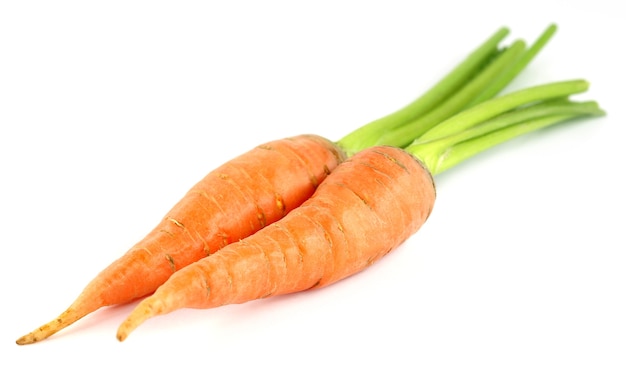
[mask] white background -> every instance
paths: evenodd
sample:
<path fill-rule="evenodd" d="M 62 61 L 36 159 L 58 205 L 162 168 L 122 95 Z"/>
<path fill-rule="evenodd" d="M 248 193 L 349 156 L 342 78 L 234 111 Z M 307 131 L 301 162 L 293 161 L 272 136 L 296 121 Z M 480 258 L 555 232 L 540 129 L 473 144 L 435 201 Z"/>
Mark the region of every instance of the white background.
<path fill-rule="evenodd" d="M 341 372 L 430 373 L 626 373 L 626 262 L 624 172 L 626 128 L 624 110 L 623 13 L 615 1 L 387 1 L 292 1 L 174 2 L 4 1 L 0 7 L 0 243 L 2 249 L 0 343 L 0 372 L 210 372 L 337 373 Z M 563 125 L 509 142 L 437 176 L 438 198 L 433 214 L 421 231 L 374 267 L 340 283 L 318 291 L 209 310 L 183 310 L 148 321 L 121 344 L 115 338 L 116 328 L 135 304 L 100 310 L 43 343 L 17 347 L 15 339 L 61 313 L 92 277 L 142 237 L 192 185 L 214 167 L 262 142 L 303 133 L 317 133 L 335 141 L 352 129 L 403 106 L 425 90 L 502 25 L 512 28 L 507 43 L 518 37 L 531 42 L 553 21 L 560 27 L 555 37 L 509 89 L 564 79 L 585 78 L 593 84 L 580 98 L 597 99 L 608 112 L 606 117 Z"/>

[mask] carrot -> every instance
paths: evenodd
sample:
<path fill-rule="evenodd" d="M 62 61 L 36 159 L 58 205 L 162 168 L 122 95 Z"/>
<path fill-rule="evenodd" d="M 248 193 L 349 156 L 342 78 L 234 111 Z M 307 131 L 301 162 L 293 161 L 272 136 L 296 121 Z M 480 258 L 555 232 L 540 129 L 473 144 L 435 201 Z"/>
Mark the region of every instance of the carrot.
<path fill-rule="evenodd" d="M 359 271 L 375 262 L 418 230 L 430 214 L 435 200 L 435 189 L 431 175 L 416 159 L 399 148 L 379 146 L 361 152 L 339 166 L 320 186 L 312 197 L 281 220 L 242 240 L 226 247 L 214 255 L 199 261 L 177 272 L 151 296 L 143 300 L 118 330 L 118 340 L 124 340 L 133 329 L 147 318 L 182 308 L 208 308 L 320 287 L 333 283 Z"/>
<path fill-rule="evenodd" d="M 57 318 L 17 340 L 18 344 L 34 343 L 51 335 L 103 306 L 125 303 L 151 293 L 177 270 L 259 230 L 267 224 L 282 218 L 286 213 L 306 200 L 325 177 L 345 157 L 342 151 L 332 143 L 318 136 L 304 135 L 263 144 L 229 161 L 211 172 L 189 190 L 152 231 L 125 254 L 97 275 L 86 287 L 72 305 Z"/>
<path fill-rule="evenodd" d="M 502 27 L 467 57 L 463 62 L 419 98 L 397 112 L 365 125 L 336 142 L 314 135 L 302 135 L 270 142 L 259 146 L 219 167 L 194 186 L 165 216 L 151 232 L 95 277 L 68 308 L 56 318 L 18 339 L 17 344 L 35 343 L 52 335 L 102 307 L 126 303 L 152 293 L 174 273 L 230 244 L 246 237 L 277 220 L 311 196 L 318 185 L 349 154 L 353 154 L 378 142 L 387 130 L 400 128 L 436 110 L 438 119 L 447 118 L 457 113 L 480 96 L 479 101 L 494 95 L 510 81 L 532 58 L 554 32 L 553 24 L 544 33 L 535 45 L 526 51 L 523 41 L 516 41 L 511 48 L 499 48 L 498 44 L 508 34 L 508 29 Z"/>
<path fill-rule="evenodd" d="M 585 81 L 575 80 L 532 87 L 491 100 L 465 111 L 433 128 L 432 133 L 440 132 L 447 135 L 431 140 L 426 134 L 423 141 L 417 140 L 405 150 L 389 146 L 376 146 L 359 152 L 338 166 L 320 185 L 311 198 L 279 221 L 236 243 L 230 244 L 214 255 L 200 260 L 177 272 L 152 295 L 142 300 L 118 329 L 117 338 L 122 342 L 137 327 L 147 319 L 183 308 L 210 308 L 326 286 L 363 270 L 397 247 L 418 230 L 429 216 L 434 205 L 436 193 L 432 175 L 439 173 L 483 150 L 525 133 L 568 120 L 585 116 L 605 114 L 595 102 L 575 102 L 568 99 L 569 95 L 585 91 L 589 85 Z"/>

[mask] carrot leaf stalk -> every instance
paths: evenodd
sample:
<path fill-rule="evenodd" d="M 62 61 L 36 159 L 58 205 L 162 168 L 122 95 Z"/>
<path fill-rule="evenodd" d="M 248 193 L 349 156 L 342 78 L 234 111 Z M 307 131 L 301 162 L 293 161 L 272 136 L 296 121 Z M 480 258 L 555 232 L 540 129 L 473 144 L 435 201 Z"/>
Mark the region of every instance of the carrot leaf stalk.
<path fill-rule="evenodd" d="M 344 137 L 338 142 L 349 155 L 369 146 L 380 145 L 388 145 L 403 147 L 442 121 L 469 107 L 494 97 L 522 71 L 547 43 L 556 31 L 556 25 L 551 24 L 527 50 L 524 40 L 516 40 L 507 48 L 498 49 L 498 44 L 506 34 L 507 29 L 501 29 L 475 51 L 453 71 L 425 94 L 407 106 L 394 113 L 365 125 Z M 419 116 L 408 116 L 407 113 L 419 113 Z M 393 127 L 387 124 L 392 121 Z"/>
<path fill-rule="evenodd" d="M 349 154 L 353 154 L 362 149 L 368 148 L 377 142 L 382 133 L 391 129 L 396 128 L 427 113 L 439 105 L 451 95 L 462 87 L 474 76 L 486 66 L 493 57 L 499 53 L 498 44 L 510 33 L 508 28 L 502 27 L 471 53 L 456 67 L 422 95 L 404 107 L 390 114 L 375 120 L 353 131 L 337 142 Z"/>
<path fill-rule="evenodd" d="M 560 82 L 523 89 L 483 103 L 441 123 L 408 146 L 406 150 L 423 161 L 433 175 L 440 173 L 484 150 L 526 133 L 572 119 L 588 116 L 600 116 L 606 114 L 595 101 L 578 102 L 568 99 L 570 95 L 586 90 L 588 84 L 584 81 L 572 81 Z"/>
<path fill-rule="evenodd" d="M 499 93 L 521 72 L 548 42 L 557 30 L 557 26 L 554 24 L 550 24 L 532 45 L 521 55 L 519 59 L 506 70 L 485 89 L 481 94 L 476 96 L 465 108 L 470 107 L 478 103 L 485 101 L 494 97 Z"/>

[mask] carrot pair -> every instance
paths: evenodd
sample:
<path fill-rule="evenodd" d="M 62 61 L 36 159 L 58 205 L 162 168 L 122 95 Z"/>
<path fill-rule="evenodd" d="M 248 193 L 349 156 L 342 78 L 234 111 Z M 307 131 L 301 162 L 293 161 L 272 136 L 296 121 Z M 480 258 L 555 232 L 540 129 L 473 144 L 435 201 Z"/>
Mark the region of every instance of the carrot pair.
<path fill-rule="evenodd" d="M 263 144 L 229 161 L 211 172 L 189 190 L 148 235 L 101 272 L 88 284 L 73 304 L 57 318 L 17 340 L 17 344 L 30 344 L 45 338 L 68 326 L 88 314 L 104 306 L 126 303 L 149 294 L 162 284 L 176 271 L 219 250 L 230 243 L 246 237 L 265 226 L 282 218 L 288 212 L 309 198 L 318 185 L 345 157 L 344 153 L 330 141 L 314 135 L 303 135 Z"/>
<path fill-rule="evenodd" d="M 435 200 L 435 190 L 431 174 L 412 156 L 398 148 L 379 146 L 360 152 L 342 164 L 321 184 L 312 197 L 281 220 L 238 242 L 231 244 L 215 254 L 178 271 L 152 295 L 142 301 L 118 330 L 118 340 L 124 340 L 131 331 L 145 319 L 181 308 L 208 308 L 320 287 L 333 283 L 363 269 L 403 242 L 418 229 L 430 214 Z"/>
<path fill-rule="evenodd" d="M 236 243 L 230 244 L 214 255 L 198 261 L 177 272 L 152 295 L 140 302 L 118 329 L 117 337 L 122 342 L 139 325 L 147 319 L 183 308 L 210 308 L 326 286 L 363 270 L 397 247 L 420 228 L 433 210 L 436 193 L 432 175 L 444 171 L 477 153 L 517 136 L 571 119 L 605 114 L 595 102 L 573 102 L 568 96 L 588 90 L 587 81 L 575 80 L 542 85 L 522 90 L 491 100 L 467 110 L 438 125 L 411 144 L 406 150 L 389 146 L 376 146 L 359 152 L 338 166 L 319 186 L 312 197 L 279 221 Z"/>
<path fill-rule="evenodd" d="M 525 49 L 525 43 L 519 40 L 506 48 L 498 48 L 499 44 L 509 31 L 503 27 L 469 55 L 462 63 L 422 96 L 398 111 L 364 126 L 335 142 L 313 135 L 302 135 L 266 143 L 226 163 L 210 173 L 190 190 L 149 234 L 126 253 L 94 278 L 71 306 L 58 317 L 17 340 L 17 344 L 28 344 L 42 340 L 68 326 L 88 314 L 104 306 L 125 303 L 150 294 L 171 277 L 196 262 L 234 243 L 281 219 L 293 209 L 309 199 L 319 185 L 349 156 L 376 145 L 404 146 L 445 119 L 450 118 L 469 107 L 492 98 L 517 75 L 539 51 L 556 30 L 552 24 L 530 48 Z"/>

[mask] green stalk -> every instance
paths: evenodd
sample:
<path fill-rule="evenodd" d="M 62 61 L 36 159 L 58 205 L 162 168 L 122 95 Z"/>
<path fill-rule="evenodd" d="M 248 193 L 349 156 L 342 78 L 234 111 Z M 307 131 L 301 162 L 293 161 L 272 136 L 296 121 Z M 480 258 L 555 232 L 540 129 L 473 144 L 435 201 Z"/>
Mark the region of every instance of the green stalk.
<path fill-rule="evenodd" d="M 395 129 L 391 129 L 382 135 L 377 144 L 393 145 L 400 147 L 405 147 L 411 142 L 407 139 L 416 139 L 444 120 L 462 111 L 479 103 L 492 98 L 496 95 L 520 73 L 547 43 L 556 31 L 556 25 L 551 24 L 529 48 L 525 51 L 523 41 L 514 42 L 506 53 L 504 52 L 478 75 L 469 82 L 446 101 L 424 116 Z"/>
<path fill-rule="evenodd" d="M 396 129 L 389 129 L 377 141 L 377 145 L 390 145 L 400 147 L 404 147 L 410 144 L 411 140 L 418 137 L 440 122 L 461 111 L 475 97 L 481 93 L 485 86 L 487 86 L 495 79 L 509 66 L 521 56 L 525 48 L 525 43 L 519 39 L 511 45 L 507 50 L 503 52 L 488 66 L 478 75 L 470 81 L 447 100 L 427 114 Z"/>
<path fill-rule="evenodd" d="M 510 112 L 502 114 L 470 128 L 448 136 L 428 141 L 416 141 L 405 149 L 421 160 L 433 175 L 440 173 L 475 155 L 489 148 L 526 133 L 572 119 L 587 116 L 599 116 L 605 114 L 595 101 L 581 102 L 562 100 L 549 100 L 529 105 L 523 105 Z"/>
<path fill-rule="evenodd" d="M 337 142 L 349 155 L 375 144 L 381 134 L 427 113 L 438 105 L 461 87 L 488 63 L 494 55 L 498 53 L 498 45 L 509 32 L 508 28 L 502 27 L 487 40 L 471 53 L 468 57 L 424 94 L 406 106 L 395 112 L 367 124 L 359 128 L 345 136 Z"/>
<path fill-rule="evenodd" d="M 567 81 L 545 84 L 519 90 L 515 92 L 491 99 L 485 102 L 476 105 L 457 114 L 438 124 L 420 137 L 415 141 L 422 142 L 444 137 L 458 133 L 485 121 L 522 105 L 527 105 L 535 102 L 563 97 L 586 91 L 589 85 L 587 81 L 583 80 L 573 80 Z"/>
<path fill-rule="evenodd" d="M 469 107 L 494 97 L 508 85 L 530 62 L 548 42 L 557 30 L 557 26 L 551 23 L 548 27 L 521 57 L 521 58 L 506 71 L 486 89 L 479 95 L 466 106 Z"/>

